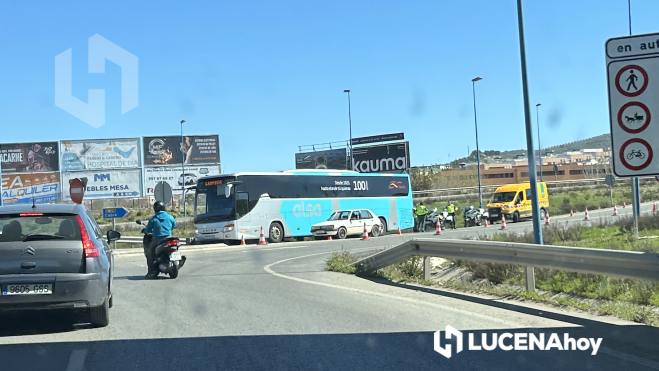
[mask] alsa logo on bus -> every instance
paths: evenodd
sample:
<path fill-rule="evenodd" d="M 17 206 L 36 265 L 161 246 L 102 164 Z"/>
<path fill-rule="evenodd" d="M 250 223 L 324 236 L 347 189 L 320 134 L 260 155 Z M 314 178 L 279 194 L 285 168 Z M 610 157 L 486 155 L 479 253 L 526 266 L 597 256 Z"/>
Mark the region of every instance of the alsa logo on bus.
<path fill-rule="evenodd" d="M 293 207 L 293 214 L 297 217 L 304 217 L 321 216 L 321 204 L 305 204 L 303 201 Z"/>

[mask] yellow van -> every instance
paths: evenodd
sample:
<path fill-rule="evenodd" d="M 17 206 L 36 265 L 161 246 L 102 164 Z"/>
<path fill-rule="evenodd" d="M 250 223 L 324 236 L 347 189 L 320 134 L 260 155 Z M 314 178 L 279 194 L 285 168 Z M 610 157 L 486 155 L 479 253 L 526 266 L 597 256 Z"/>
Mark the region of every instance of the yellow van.
<path fill-rule="evenodd" d="M 504 214 L 507 221 L 511 221 L 515 223 L 524 218 L 532 218 L 532 209 L 530 183 L 526 183 L 505 185 L 497 188 L 490 201 L 487 206 L 490 222 L 500 221 Z M 541 219 L 544 220 L 546 213 L 550 212 L 547 188 L 545 182 L 538 182 L 539 205 L 541 210 Z"/>

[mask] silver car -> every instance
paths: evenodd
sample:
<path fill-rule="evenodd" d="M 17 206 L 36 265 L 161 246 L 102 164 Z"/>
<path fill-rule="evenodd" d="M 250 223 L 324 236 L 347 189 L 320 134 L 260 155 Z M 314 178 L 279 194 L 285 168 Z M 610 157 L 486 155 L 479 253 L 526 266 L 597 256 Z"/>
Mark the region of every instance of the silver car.
<path fill-rule="evenodd" d="M 119 240 L 121 236 L 117 231 L 108 231 L 104 237 L 91 213 L 83 205 L 61 204 L 45 204 L 36 206 L 28 205 L 6 206 L 0 208 L 0 310 L 45 309 L 60 309 L 85 310 L 89 315 L 89 322 L 95 327 L 103 327 L 109 325 L 109 310 L 112 306 L 112 285 L 114 258 L 108 242 Z"/>

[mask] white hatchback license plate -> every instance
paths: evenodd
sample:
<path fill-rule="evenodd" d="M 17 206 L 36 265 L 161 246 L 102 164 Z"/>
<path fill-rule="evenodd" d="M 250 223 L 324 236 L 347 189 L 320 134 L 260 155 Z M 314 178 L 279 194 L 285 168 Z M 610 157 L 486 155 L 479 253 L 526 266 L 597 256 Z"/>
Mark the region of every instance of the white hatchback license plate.
<path fill-rule="evenodd" d="M 52 284 L 18 284 L 14 285 L 3 285 L 3 295 L 27 295 L 52 294 Z"/>
<path fill-rule="evenodd" d="M 173 261 L 178 261 L 182 260 L 182 258 L 180 252 L 174 252 L 170 254 L 170 260 Z"/>

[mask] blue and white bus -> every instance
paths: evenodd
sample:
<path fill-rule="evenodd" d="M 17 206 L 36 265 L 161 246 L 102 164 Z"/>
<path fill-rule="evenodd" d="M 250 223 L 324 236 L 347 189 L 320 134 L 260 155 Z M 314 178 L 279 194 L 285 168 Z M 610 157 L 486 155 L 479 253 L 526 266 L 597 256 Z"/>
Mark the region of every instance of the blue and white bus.
<path fill-rule="evenodd" d="M 222 241 L 231 244 L 241 240 L 258 239 L 262 227 L 266 238 L 273 243 L 281 242 L 285 237 L 303 238 L 311 235 L 311 225 L 327 220 L 334 211 L 350 209 L 369 209 L 375 213 L 387 230 L 409 229 L 413 227 L 413 204 L 410 178 L 408 174 L 365 174 L 352 171 L 310 170 L 292 170 L 280 172 L 247 172 L 205 177 L 199 180 L 196 189 L 194 208 L 195 241 Z"/>

